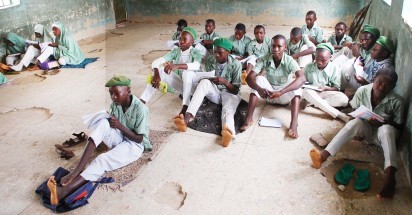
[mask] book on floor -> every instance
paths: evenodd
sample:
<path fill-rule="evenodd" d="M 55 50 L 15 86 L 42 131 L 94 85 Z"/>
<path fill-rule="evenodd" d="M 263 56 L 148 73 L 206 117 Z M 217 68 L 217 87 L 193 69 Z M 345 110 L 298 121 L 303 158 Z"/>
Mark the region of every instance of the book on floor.
<path fill-rule="evenodd" d="M 282 127 L 282 123 L 277 119 L 276 118 L 274 119 L 269 118 L 261 117 L 261 119 L 260 119 L 258 124 L 260 124 L 258 125 L 264 127 L 268 127 L 281 128 Z"/>

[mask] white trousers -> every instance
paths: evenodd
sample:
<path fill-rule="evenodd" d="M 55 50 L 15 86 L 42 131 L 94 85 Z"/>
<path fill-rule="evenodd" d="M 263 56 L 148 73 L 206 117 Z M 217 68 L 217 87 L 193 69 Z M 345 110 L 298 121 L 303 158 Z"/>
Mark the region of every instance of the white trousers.
<path fill-rule="evenodd" d="M 238 95 L 234 95 L 225 89 L 221 91 L 218 89 L 216 85 L 209 80 L 203 79 L 198 85 L 191 101 L 188 107 L 187 112 L 195 116 L 202 103 L 204 97 L 208 98 L 212 102 L 216 104 L 222 104 L 222 112 L 221 117 L 222 127 L 226 124 L 235 138 L 235 132 L 234 117 L 237 108 L 242 98 Z"/>
<path fill-rule="evenodd" d="M 340 111 L 333 107 L 343 107 L 347 105 L 349 100 L 347 96 L 343 93 L 339 91 L 330 91 L 318 92 L 314 90 L 308 89 L 303 89 L 303 98 L 315 106 L 324 111 L 330 115 L 334 118 L 335 118 L 339 115 Z"/>
<path fill-rule="evenodd" d="M 399 136 L 399 131 L 392 126 L 388 125 L 382 125 L 377 129 L 372 127 L 369 123 L 364 121 L 360 119 L 355 119 L 348 122 L 338 133 L 332 140 L 325 149 L 333 156 L 339 151 L 342 146 L 349 142 L 352 138 L 356 136 L 365 138 L 368 141 L 373 142 L 378 144 L 382 147 L 384 155 L 384 165 L 385 169 L 390 166 L 397 168 L 396 153 L 396 141 Z"/>
<path fill-rule="evenodd" d="M 267 98 L 266 99 L 267 102 L 273 104 L 283 104 L 281 105 L 289 104 L 292 99 L 296 96 L 302 96 L 302 91 L 300 87 L 299 89 L 287 92 L 278 98 L 273 99 Z M 258 76 L 257 75 L 256 80 L 257 85 L 263 88 L 272 92 L 281 90 L 285 87 L 280 87 L 272 86 L 268 80 L 263 76 Z M 257 91 L 253 89 L 252 88 L 252 93 L 254 93 L 260 100 L 261 98 L 261 97 Z M 290 82 L 285 85 L 286 87 Z"/>
<path fill-rule="evenodd" d="M 40 50 L 36 48 L 33 46 L 29 46 L 27 49 L 25 54 L 23 54 L 19 63 L 10 67 L 15 71 L 20 71 L 25 67 L 29 66 L 30 63 L 36 63 L 36 59 L 40 54 Z"/>
<path fill-rule="evenodd" d="M 312 54 L 308 54 L 310 55 L 307 55 L 299 57 L 297 61 L 300 67 L 303 68 L 308 64 L 312 62 L 313 61 L 312 56 Z M 300 50 L 300 52 L 301 52 L 308 49 L 307 45 L 303 45 Z"/>
<path fill-rule="evenodd" d="M 342 56 L 346 56 L 348 59 L 352 59 L 354 57 L 351 49 L 350 48 L 345 46 L 346 47 L 344 47 L 339 51 L 333 54 L 332 59 L 331 57 L 331 61 L 335 61 L 338 57 Z"/>
<path fill-rule="evenodd" d="M 340 66 L 341 70 L 341 89 L 345 89 L 349 87 L 352 88 L 355 92 L 359 87 L 363 86 L 357 82 L 354 76 L 356 73 L 355 69 L 353 65 L 354 61 L 354 59 L 349 59 L 347 56 L 343 55 L 339 55 L 333 62 Z"/>
<path fill-rule="evenodd" d="M 247 59 L 247 64 L 250 64 L 254 67 L 256 65 L 258 58 L 254 55 L 250 55 L 248 61 Z"/>
<path fill-rule="evenodd" d="M 172 72 L 169 74 L 165 73 L 163 68 L 159 68 L 159 73 L 161 80 L 162 81 L 166 83 L 167 85 L 172 87 L 177 91 L 182 94 L 183 98 L 182 105 L 189 105 L 191 93 L 192 95 L 194 90 L 195 86 L 195 85 L 193 80 L 195 76 L 195 72 L 194 71 L 184 70 L 182 73 L 182 78 L 175 73 L 176 72 Z M 149 83 L 143 92 L 140 98 L 147 103 L 152 97 L 157 90 L 158 89 L 154 88 Z"/>
<path fill-rule="evenodd" d="M 107 145 L 110 150 L 107 152 L 101 154 L 93 160 L 90 164 L 80 175 L 86 180 L 91 181 L 95 181 L 106 172 L 118 169 L 127 165 L 135 161 L 140 158 L 144 150 L 144 148 L 142 144 L 131 141 L 124 137 L 118 129 L 111 128 L 107 119 L 102 119 L 90 127 L 91 132 L 89 136 L 93 141 L 95 143 L 96 147 L 103 142 Z"/>
<path fill-rule="evenodd" d="M 40 63 L 42 63 L 46 60 L 51 56 L 54 54 L 54 50 L 53 47 L 48 46 L 48 47 L 45 48 L 37 59 L 38 59 Z"/>

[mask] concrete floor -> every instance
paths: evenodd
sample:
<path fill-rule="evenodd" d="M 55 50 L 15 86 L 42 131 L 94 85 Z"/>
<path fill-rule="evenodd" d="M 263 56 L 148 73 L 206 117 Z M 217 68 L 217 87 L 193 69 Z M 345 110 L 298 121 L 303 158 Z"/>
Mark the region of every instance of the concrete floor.
<path fill-rule="evenodd" d="M 285 138 L 285 129 L 290 123 L 290 108 L 268 105 L 261 102 L 255 112 L 255 123 L 260 116 L 279 118 L 285 127 L 281 129 L 259 127 L 256 123 L 245 132 L 237 136 L 236 142 L 224 149 L 219 144 L 220 136 L 198 132 L 190 129 L 185 133 L 173 133 L 153 160 L 139 172 L 138 178 L 116 192 L 98 189 L 90 200 L 90 204 L 71 213 L 77 214 L 284 214 L 409 214 L 412 209 L 412 192 L 406 181 L 404 169 L 401 164 L 397 176 L 398 184 L 395 199 L 388 201 L 378 201 L 375 197 L 367 196 L 360 199 L 342 198 L 321 173 L 310 166 L 309 150 L 313 147 L 308 138 L 317 131 L 335 134 L 344 124 L 332 119 L 318 109 L 309 107 L 299 115 L 299 140 Z M 128 23 L 115 30 L 109 30 L 107 34 L 80 41 L 84 53 L 89 57 L 101 57 L 98 61 L 83 69 L 63 69 L 59 74 L 40 81 L 33 74 L 42 71 L 24 72 L 19 75 L 8 76 L 9 79 L 24 78 L 28 80 L 18 85 L 0 88 L 0 118 L 2 122 L 0 129 L 0 144 L 2 155 L 0 178 L 1 205 L 0 214 L 50 214 L 49 210 L 40 205 L 38 196 L 34 194 L 35 188 L 59 166 L 68 167 L 75 161 L 60 159 L 54 151 L 54 144 L 62 143 L 75 131 L 86 130 L 79 116 L 108 108 L 110 101 L 107 90 L 102 86 L 113 74 L 129 76 L 132 80 L 132 92 L 139 96 L 144 88 L 146 75 L 149 71 L 150 60 L 157 54 L 152 50 L 166 50 L 166 43 L 175 29 L 175 24 L 168 25 Z M 150 129 L 175 131 L 172 119 L 180 109 L 180 100 L 177 94 L 156 95 L 148 105 L 150 109 Z M 373 162 L 382 169 L 382 158 L 381 151 L 372 155 L 364 150 L 355 150 L 350 143 L 334 159 L 349 158 Z M 271 37 L 279 33 L 288 37 L 291 26 L 266 26 L 267 36 Z M 218 25 L 216 32 L 227 37 L 233 32 L 234 24 Z M 182 196 L 174 189 L 174 184 L 187 194 L 181 207 Z M 242 96 L 247 102 L 250 88 L 241 87 Z M 82 152 L 82 146 L 74 147 L 77 158 Z M 203 32 L 203 23 L 195 26 L 199 33 Z M 248 35 L 253 38 L 253 26 L 249 25 Z M 371 146 L 357 143 L 360 149 Z M 40 106 L 45 109 L 26 109 Z M 324 29 L 329 35 L 332 29 Z"/>

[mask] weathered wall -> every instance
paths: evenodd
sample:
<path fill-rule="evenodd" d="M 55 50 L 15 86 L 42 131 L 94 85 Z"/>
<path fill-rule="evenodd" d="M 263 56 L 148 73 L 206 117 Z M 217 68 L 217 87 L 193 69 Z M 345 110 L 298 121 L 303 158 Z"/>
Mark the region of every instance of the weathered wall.
<path fill-rule="evenodd" d="M 239 1 L 223 0 L 187 0 L 183 1 L 169 0 L 128 0 L 127 4 L 128 18 L 141 22 L 174 23 L 181 18 L 185 18 L 191 23 L 195 22 L 203 24 L 206 19 L 210 18 L 215 19 L 218 23 L 234 23 L 241 22 L 251 24 L 260 24 L 283 25 L 300 26 L 304 24 L 304 18 L 307 11 L 314 10 L 317 14 L 319 25 L 324 26 L 333 27 L 337 22 L 342 21 L 349 23 L 358 10 L 363 6 L 364 0 L 298 0 L 294 1 L 284 0 L 243 0 Z"/>
<path fill-rule="evenodd" d="M 402 150 L 401 152 L 401 156 L 408 174 L 408 178 L 411 185 L 412 161 L 412 100 L 410 99 L 412 87 L 412 75 L 410 66 L 412 63 L 412 34 L 411 27 L 406 24 L 401 16 L 402 12 L 402 8 L 404 0 L 399 0 L 393 1 L 391 6 L 388 5 L 381 0 L 375 0 L 370 7 L 366 21 L 367 22 L 381 30 L 381 35 L 387 36 L 396 42 L 396 46 L 395 65 L 397 73 L 399 77 L 396 89 L 397 92 L 404 97 L 406 106 L 405 113 L 407 114 L 406 125 L 403 131 L 399 143 Z"/>
<path fill-rule="evenodd" d="M 104 32 L 106 28 L 115 28 L 115 22 L 112 0 L 74 0 L 66 1 L 44 0 L 22 0 L 20 5 L 5 9 L 0 10 L 0 35 L 3 36 L 9 32 L 14 32 L 28 39 L 34 36 L 33 28 L 35 24 L 43 24 L 49 27 L 55 21 L 60 21 L 66 25 L 76 39 L 81 39 L 95 35 Z M 2 39 L 0 45 L 0 57 L 5 54 L 5 47 Z"/>

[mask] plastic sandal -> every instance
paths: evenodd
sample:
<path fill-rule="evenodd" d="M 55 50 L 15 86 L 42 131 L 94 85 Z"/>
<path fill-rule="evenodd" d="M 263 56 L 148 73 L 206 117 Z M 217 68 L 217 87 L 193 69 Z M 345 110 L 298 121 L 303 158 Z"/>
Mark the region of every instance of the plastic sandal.
<path fill-rule="evenodd" d="M 339 184 L 346 185 L 349 183 L 350 179 L 351 178 L 354 171 L 355 171 L 355 167 L 351 164 L 350 163 L 346 163 L 335 175 L 335 179 Z"/>
<path fill-rule="evenodd" d="M 56 152 L 60 155 L 60 157 L 65 159 L 68 160 L 75 156 L 75 154 L 70 150 L 65 149 L 64 146 L 57 144 L 55 144 L 55 148 Z"/>
<path fill-rule="evenodd" d="M 354 189 L 358 191 L 365 191 L 369 189 L 370 185 L 369 171 L 365 169 L 361 169 L 359 170 L 358 170 L 355 183 L 354 185 Z"/>
<path fill-rule="evenodd" d="M 79 144 L 85 140 L 86 138 L 87 140 L 87 135 L 83 132 L 77 134 L 75 133 L 71 134 L 77 138 L 70 138 L 70 139 L 65 141 L 62 145 L 65 147 L 71 147 Z"/>

